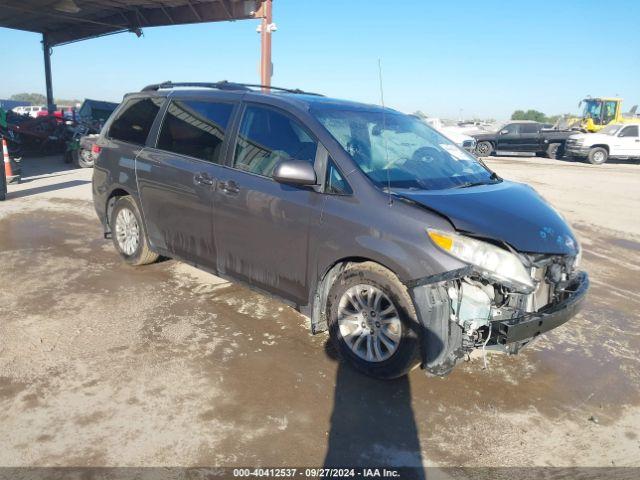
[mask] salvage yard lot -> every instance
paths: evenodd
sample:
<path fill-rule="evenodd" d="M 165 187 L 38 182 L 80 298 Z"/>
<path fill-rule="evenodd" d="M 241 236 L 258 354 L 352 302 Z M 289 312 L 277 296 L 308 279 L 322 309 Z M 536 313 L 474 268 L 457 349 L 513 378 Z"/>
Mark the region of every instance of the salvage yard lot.
<path fill-rule="evenodd" d="M 427 378 L 417 369 L 404 379 L 384 383 L 358 374 L 336 361 L 324 335 L 310 336 L 306 318 L 273 299 L 171 260 L 138 269 L 121 262 L 110 241 L 104 239 L 91 202 L 91 170 L 68 170 L 58 157 L 25 160 L 26 183 L 10 186 L 8 200 L 0 205 L 0 433 L 0 466 L 290 465 L 361 464 L 464 466 L 554 465 L 569 466 L 640 466 L 640 359 L 640 164 L 612 163 L 599 166 L 534 158 L 491 158 L 486 161 L 502 177 L 531 184 L 571 222 L 584 247 L 583 263 L 593 282 L 584 312 L 516 356 L 491 355 L 487 371 L 479 357 L 463 364 L 447 378 Z"/>

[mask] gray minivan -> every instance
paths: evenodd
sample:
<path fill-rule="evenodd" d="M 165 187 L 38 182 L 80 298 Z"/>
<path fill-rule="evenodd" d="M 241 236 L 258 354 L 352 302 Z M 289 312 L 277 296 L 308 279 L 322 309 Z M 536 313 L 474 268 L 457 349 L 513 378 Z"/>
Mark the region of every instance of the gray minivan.
<path fill-rule="evenodd" d="M 588 275 L 578 270 L 581 253 L 576 237 L 561 216 L 528 185 L 503 180 L 477 159 L 417 118 L 382 107 L 333 99 L 296 90 L 272 89 L 262 92 L 244 84 L 220 83 L 155 84 L 138 93 L 129 94 L 104 126 L 93 152 L 98 151 L 93 178 L 93 193 L 96 212 L 119 254 L 131 265 L 151 264 L 159 255 L 175 258 L 274 295 L 310 317 L 313 334 L 327 330 L 340 355 L 362 372 L 380 378 L 396 378 L 418 365 L 431 374 L 445 375 L 474 348 L 497 349 L 514 354 L 541 334 L 562 324 L 578 312 L 588 289 Z"/>

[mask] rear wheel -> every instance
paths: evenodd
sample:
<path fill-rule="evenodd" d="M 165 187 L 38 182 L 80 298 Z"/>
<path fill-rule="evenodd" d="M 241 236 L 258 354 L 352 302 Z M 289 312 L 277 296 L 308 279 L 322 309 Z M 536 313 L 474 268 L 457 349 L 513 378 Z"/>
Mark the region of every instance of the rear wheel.
<path fill-rule="evenodd" d="M 115 204 L 112 211 L 110 223 L 112 234 L 112 239 L 115 247 L 125 261 L 131 265 L 138 266 L 153 263 L 158 259 L 158 255 L 151 251 L 147 238 L 146 232 L 137 206 L 130 196 L 123 196 L 118 199 Z"/>
<path fill-rule="evenodd" d="M 546 152 L 548 158 L 552 159 L 556 159 L 560 157 L 561 149 L 561 144 L 557 143 L 552 143 L 548 145 Z"/>
<path fill-rule="evenodd" d="M 390 379 L 403 376 L 419 363 L 419 345 L 418 322 L 413 304 L 405 287 L 394 274 L 385 268 L 373 262 L 351 264 L 338 275 L 329 291 L 327 310 L 329 318 L 329 329 L 331 340 L 342 357 L 358 370 L 372 377 L 383 379 Z"/>
<path fill-rule="evenodd" d="M 477 144 L 476 149 L 476 153 L 477 155 L 482 157 L 491 155 L 493 152 L 493 146 L 490 142 L 486 141 L 482 141 Z"/>
<path fill-rule="evenodd" d="M 587 158 L 589 162 L 595 165 L 599 165 L 605 163 L 608 158 L 608 153 L 606 149 L 601 147 L 597 147 L 590 150 Z"/>

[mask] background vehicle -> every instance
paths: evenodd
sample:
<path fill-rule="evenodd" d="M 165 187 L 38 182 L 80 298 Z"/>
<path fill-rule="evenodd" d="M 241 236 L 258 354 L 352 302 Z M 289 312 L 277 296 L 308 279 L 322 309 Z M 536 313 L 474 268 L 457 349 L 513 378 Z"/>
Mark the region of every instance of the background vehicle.
<path fill-rule="evenodd" d="M 35 118 L 39 116 L 40 112 L 47 112 L 47 107 L 42 105 L 38 105 L 36 106 L 21 106 L 13 108 L 12 111 L 18 114 L 23 115 L 27 115 Z"/>
<path fill-rule="evenodd" d="M 99 134 L 92 186 L 95 210 L 120 256 L 131 265 L 145 265 L 164 255 L 181 260 L 277 296 L 311 317 L 312 332 L 328 330 L 337 351 L 358 370 L 377 378 L 396 378 L 419 364 L 431 374 L 445 375 L 472 349 L 486 347 L 516 353 L 537 336 L 567 321 L 579 310 L 588 288 L 588 275 L 577 270 L 581 250 L 568 224 L 528 186 L 504 181 L 475 158 L 417 118 L 393 110 L 288 90 L 267 94 L 252 90 L 249 86 L 222 82 L 215 84 L 158 84 L 127 96 Z"/>
<path fill-rule="evenodd" d="M 520 155 L 543 154 L 550 158 L 558 158 L 563 156 L 566 139 L 574 132 L 553 130 L 550 125 L 529 121 L 519 121 L 515 122 L 509 122 L 493 133 L 478 133 L 473 135 L 477 142 L 476 152 L 477 156 L 488 156 L 492 154 L 505 155 Z"/>
<path fill-rule="evenodd" d="M 427 118 L 423 120 L 429 125 L 437 130 L 455 143 L 460 147 L 471 153 L 475 153 L 476 145 L 476 141 L 473 137 L 462 132 L 460 127 L 444 125 L 442 121 L 438 118 Z"/>
<path fill-rule="evenodd" d="M 637 105 L 633 107 L 629 113 L 623 115 L 622 108 L 622 99 L 616 98 L 599 97 L 595 98 L 587 97 L 580 102 L 579 106 L 583 106 L 582 114 L 578 117 L 569 117 L 561 118 L 556 124 L 556 128 L 563 129 L 567 129 L 580 130 L 584 132 L 597 132 L 606 126 L 611 124 L 628 123 L 640 123 L 640 118 L 637 114 Z"/>
<path fill-rule="evenodd" d="M 568 139 L 566 144 L 567 156 L 580 159 L 586 159 L 593 164 L 601 164 L 606 162 L 609 158 L 620 159 L 640 159 L 640 137 L 639 135 L 640 125 L 620 124 L 613 124 L 607 126 L 597 133 L 591 134 L 582 133 L 573 135 Z"/>

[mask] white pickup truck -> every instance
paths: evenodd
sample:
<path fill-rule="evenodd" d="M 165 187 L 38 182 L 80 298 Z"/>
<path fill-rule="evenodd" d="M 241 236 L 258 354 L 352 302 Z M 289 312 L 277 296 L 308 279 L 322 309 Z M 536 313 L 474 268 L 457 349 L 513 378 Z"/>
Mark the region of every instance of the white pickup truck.
<path fill-rule="evenodd" d="M 598 165 L 606 162 L 608 158 L 621 159 L 640 159 L 640 125 L 636 124 L 610 124 L 597 133 L 584 133 L 572 135 L 567 139 L 565 153 L 567 157 L 582 158 L 586 158 L 590 163 Z"/>

